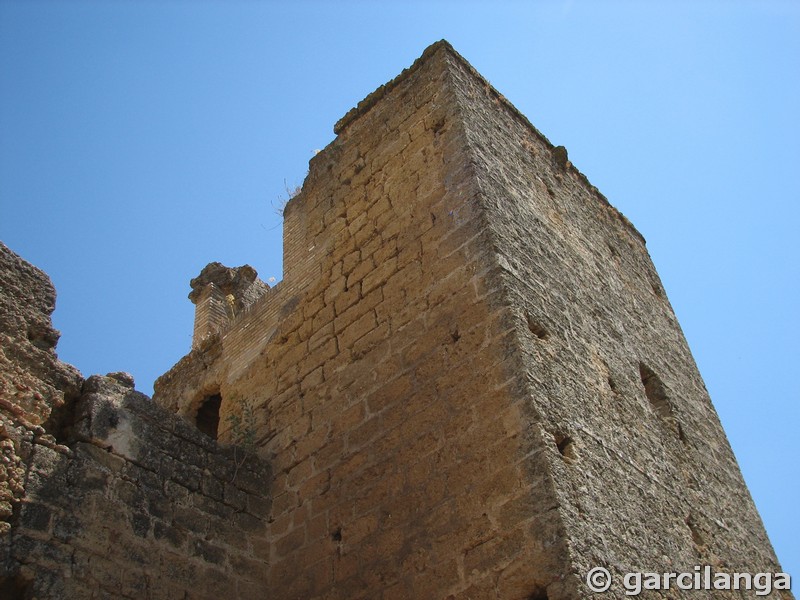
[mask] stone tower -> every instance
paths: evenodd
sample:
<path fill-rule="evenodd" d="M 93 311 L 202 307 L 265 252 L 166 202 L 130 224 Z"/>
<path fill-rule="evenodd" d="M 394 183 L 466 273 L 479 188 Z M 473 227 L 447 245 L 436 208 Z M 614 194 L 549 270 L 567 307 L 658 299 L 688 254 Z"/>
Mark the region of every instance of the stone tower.
<path fill-rule="evenodd" d="M 192 351 L 156 383 L 156 402 L 191 419 L 216 411 L 220 441 L 237 441 L 235 427 L 250 417 L 259 454 L 269 462 L 273 473 L 266 554 L 269 594 L 275 598 L 482 598 L 563 600 L 590 597 L 584 578 L 593 566 L 606 567 L 617 581 L 628 571 L 691 572 L 697 564 L 724 571 L 777 572 L 780 568 L 641 235 L 540 132 L 445 42 L 439 42 L 394 80 L 379 88 L 335 125 L 336 139 L 312 160 L 303 189 L 284 209 L 284 280 L 270 289 L 260 285 L 258 297 L 217 332 L 199 312 L 201 334 Z M 673 590 L 646 597 L 740 597 L 739 592 Z M 617 584 L 606 595 L 626 597 Z"/>

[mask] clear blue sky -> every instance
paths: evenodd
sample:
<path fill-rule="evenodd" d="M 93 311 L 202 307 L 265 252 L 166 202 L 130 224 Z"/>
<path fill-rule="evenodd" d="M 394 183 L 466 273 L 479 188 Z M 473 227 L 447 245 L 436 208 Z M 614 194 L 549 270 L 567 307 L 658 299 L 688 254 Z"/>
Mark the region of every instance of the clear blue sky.
<path fill-rule="evenodd" d="M 800 2 L 609 2 L 573 0 L 523 3 L 409 2 L 0 2 L 0 240 L 51 275 L 59 293 L 55 324 L 63 332 L 58 355 L 88 374 L 124 370 L 133 373 L 141 390 L 151 394 L 153 381 L 190 349 L 193 314 L 188 283 L 208 261 L 254 265 L 263 279 L 281 277 L 281 221 L 275 210 L 291 187 L 302 183 L 310 156 L 333 139 L 332 124 L 362 97 L 409 66 L 428 44 L 445 37 L 555 144 L 567 146 L 572 162 L 642 231 L 785 570 L 800 578 L 799 528 L 796 513 L 800 469 L 798 365 L 798 218 L 800 214 Z"/>

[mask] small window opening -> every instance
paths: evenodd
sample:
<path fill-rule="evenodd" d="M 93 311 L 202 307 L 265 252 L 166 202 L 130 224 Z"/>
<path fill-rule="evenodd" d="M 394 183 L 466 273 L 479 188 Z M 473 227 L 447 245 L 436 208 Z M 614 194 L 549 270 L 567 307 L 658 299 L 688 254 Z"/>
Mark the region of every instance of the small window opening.
<path fill-rule="evenodd" d="M 220 415 L 220 410 L 222 399 L 220 394 L 215 394 L 205 398 L 198 409 L 196 417 L 196 425 L 200 431 L 215 440 L 217 440 Z"/>
<path fill-rule="evenodd" d="M 558 434 L 554 434 L 554 438 L 558 451 L 567 463 L 570 463 L 577 458 L 577 456 L 574 441 L 570 436 Z"/>
<path fill-rule="evenodd" d="M 677 423 L 677 430 L 678 436 L 682 443 L 687 444 L 689 443 L 682 426 L 680 423 Z"/>

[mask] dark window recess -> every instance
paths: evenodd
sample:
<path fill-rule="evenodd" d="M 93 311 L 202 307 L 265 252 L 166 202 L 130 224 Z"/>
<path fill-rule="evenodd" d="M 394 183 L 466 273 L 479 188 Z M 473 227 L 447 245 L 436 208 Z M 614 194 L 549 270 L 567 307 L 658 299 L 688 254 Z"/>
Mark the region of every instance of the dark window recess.
<path fill-rule="evenodd" d="M 558 434 L 554 434 L 554 439 L 559 452 L 567 463 L 570 463 L 577 458 L 574 441 L 570 436 Z"/>
<path fill-rule="evenodd" d="M 28 600 L 33 598 L 32 582 L 24 579 L 18 575 L 15 577 L 0 577 L 0 597 L 9 600 Z"/>
<path fill-rule="evenodd" d="M 196 425 L 200 431 L 215 440 L 217 439 L 220 414 L 220 409 L 222 400 L 221 395 L 215 394 L 205 398 L 198 409 L 196 417 Z"/>
<path fill-rule="evenodd" d="M 548 600 L 548 595 L 546 589 L 542 588 L 537 588 L 528 598 L 527 600 Z"/>

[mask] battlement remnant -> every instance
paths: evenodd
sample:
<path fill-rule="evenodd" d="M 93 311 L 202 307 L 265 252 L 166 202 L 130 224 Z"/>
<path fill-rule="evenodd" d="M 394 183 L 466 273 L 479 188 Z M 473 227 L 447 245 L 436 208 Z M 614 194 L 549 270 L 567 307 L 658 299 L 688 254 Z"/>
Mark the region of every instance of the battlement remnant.
<path fill-rule="evenodd" d="M 190 284 L 192 289 L 188 297 L 196 306 L 192 347 L 197 347 L 200 343 L 211 335 L 218 333 L 230 323 L 236 315 L 243 311 L 270 289 L 269 285 L 259 279 L 256 270 L 249 265 L 233 268 L 227 267 L 218 262 L 211 262 L 203 269 L 198 277 L 191 280 Z"/>

